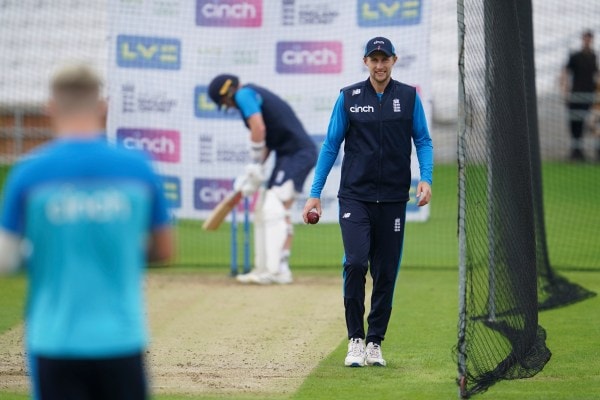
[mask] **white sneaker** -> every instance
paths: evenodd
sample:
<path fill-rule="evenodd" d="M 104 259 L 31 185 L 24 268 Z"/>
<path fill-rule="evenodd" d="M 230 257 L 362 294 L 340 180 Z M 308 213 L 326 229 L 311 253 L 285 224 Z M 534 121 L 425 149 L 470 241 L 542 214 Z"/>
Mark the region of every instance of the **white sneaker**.
<path fill-rule="evenodd" d="M 276 284 L 289 284 L 293 282 L 293 279 L 291 273 L 280 273 L 274 274 L 268 273 L 264 273 L 257 276 L 257 281 L 253 282 L 263 285 Z"/>
<path fill-rule="evenodd" d="M 345 366 L 350 367 L 363 367 L 365 364 L 365 349 L 364 340 L 359 338 L 354 338 L 349 340 L 347 355 L 345 359 Z"/>
<path fill-rule="evenodd" d="M 239 274 L 236 276 L 236 280 L 241 283 L 247 284 L 252 283 L 260 283 L 261 279 L 260 278 L 260 274 L 257 274 L 257 273 L 253 271 L 245 274 Z"/>
<path fill-rule="evenodd" d="M 289 284 L 293 282 L 292 274 L 290 273 L 285 274 L 285 273 L 272 274 L 268 273 L 261 273 L 252 272 L 245 274 L 236 276 L 237 281 L 241 283 L 249 284 L 254 284 L 267 285 L 275 283 L 276 284 Z"/>
<path fill-rule="evenodd" d="M 386 361 L 383 359 L 380 345 L 372 342 L 368 342 L 366 349 L 366 364 L 370 366 L 386 366 Z"/>
<path fill-rule="evenodd" d="M 290 284 L 293 282 L 293 278 L 291 273 L 289 270 L 286 272 L 281 272 L 275 275 L 271 275 L 270 278 L 271 279 L 273 283 L 282 284 Z"/>

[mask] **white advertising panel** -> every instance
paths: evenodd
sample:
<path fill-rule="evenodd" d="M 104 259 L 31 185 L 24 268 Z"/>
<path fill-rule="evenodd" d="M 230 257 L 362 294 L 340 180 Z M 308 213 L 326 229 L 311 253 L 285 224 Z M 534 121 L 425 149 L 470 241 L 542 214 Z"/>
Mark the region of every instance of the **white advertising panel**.
<path fill-rule="evenodd" d="M 248 132 L 237 112 L 219 112 L 207 95 L 207 86 L 213 77 L 223 72 L 239 75 L 242 84 L 251 83 L 266 87 L 288 101 L 318 146 L 325 137 L 332 108 L 341 88 L 369 77 L 362 59 L 366 40 L 376 36 L 387 36 L 394 44 L 399 58 L 393 73 L 393 78 L 417 87 L 429 117 L 431 102 L 429 44 L 429 1 L 357 0 L 349 1 L 293 0 L 109 0 L 110 23 L 108 81 L 109 106 L 108 133 L 113 140 L 127 147 L 146 150 L 153 157 L 157 169 L 164 178 L 164 187 L 176 217 L 202 219 L 231 190 L 232 181 L 249 161 Z M 340 154 L 322 194 L 324 209 L 323 221 L 337 221 L 337 198 L 342 154 Z M 427 220 L 429 207 L 417 208 L 412 187 L 407 220 Z M 300 211 L 310 188 L 312 174 L 306 182 L 303 195 L 298 201 L 294 219 L 300 221 Z M 413 150 L 413 183 L 418 182 L 419 170 Z"/>

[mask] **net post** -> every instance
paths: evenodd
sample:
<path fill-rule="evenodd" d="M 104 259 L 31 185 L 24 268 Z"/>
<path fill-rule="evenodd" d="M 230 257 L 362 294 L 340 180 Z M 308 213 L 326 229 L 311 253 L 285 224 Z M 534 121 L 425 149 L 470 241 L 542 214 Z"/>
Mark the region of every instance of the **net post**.
<path fill-rule="evenodd" d="M 466 202 L 466 178 L 465 174 L 466 162 L 465 152 L 466 140 L 466 128 L 464 74 L 464 32 L 465 28 L 464 11 L 464 0 L 457 0 L 458 38 L 459 64 L 458 85 L 458 109 L 459 111 L 457 139 L 458 143 L 458 184 L 459 188 L 458 231 L 459 256 L 458 263 L 459 274 L 458 291 L 459 314 L 457 354 L 458 380 L 458 397 L 462 399 L 467 397 L 466 386 L 467 373 L 466 360 L 466 297 L 467 293 L 466 286 L 466 216 L 465 212 Z"/>
<path fill-rule="evenodd" d="M 487 126 L 485 138 L 487 143 L 485 153 L 487 180 L 486 196 L 488 210 L 487 215 L 488 257 L 488 321 L 496 321 L 496 277 L 495 254 L 496 244 L 495 225 L 494 221 L 495 215 L 494 190 L 493 171 L 495 165 L 492 152 L 493 142 L 493 131 L 489 110 L 493 101 L 491 92 L 486 90 L 485 94 L 486 108 L 486 117 L 485 122 Z M 486 68 L 485 75 L 485 80 L 487 87 L 491 86 L 490 80 L 492 79 L 490 70 Z M 490 48 L 486 45 L 485 52 L 486 66 L 492 58 L 489 52 Z"/>

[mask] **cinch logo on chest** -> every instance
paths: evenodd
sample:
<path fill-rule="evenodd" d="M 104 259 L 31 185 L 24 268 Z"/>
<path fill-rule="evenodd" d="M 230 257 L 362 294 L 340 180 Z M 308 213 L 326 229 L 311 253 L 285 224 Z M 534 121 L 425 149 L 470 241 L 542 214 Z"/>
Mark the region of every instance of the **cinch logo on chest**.
<path fill-rule="evenodd" d="M 370 105 L 363 106 L 353 105 L 355 106 L 351 106 L 349 110 L 350 110 L 351 113 L 370 113 L 375 111 L 374 107 Z"/>

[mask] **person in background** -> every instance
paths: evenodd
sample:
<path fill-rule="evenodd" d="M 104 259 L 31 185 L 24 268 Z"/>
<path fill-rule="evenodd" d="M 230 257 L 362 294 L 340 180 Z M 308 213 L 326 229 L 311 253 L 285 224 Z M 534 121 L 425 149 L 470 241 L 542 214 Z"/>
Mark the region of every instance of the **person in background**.
<path fill-rule="evenodd" d="M 567 101 L 570 131 L 571 135 L 571 146 L 570 159 L 573 161 L 584 161 L 585 159 L 583 142 L 584 130 L 591 106 L 594 102 L 596 87 L 596 81 L 598 70 L 597 56 L 593 48 L 593 41 L 594 35 L 591 30 L 585 30 L 582 35 L 582 48 L 570 55 L 567 63 L 563 69 L 561 75 L 561 87 L 564 95 Z M 597 141 L 596 152 L 600 161 L 600 141 Z"/>
<path fill-rule="evenodd" d="M 269 90 L 254 84 L 241 85 L 238 77 L 230 74 L 222 74 L 214 78 L 209 85 L 209 96 L 219 107 L 232 108 L 239 110 L 250 133 L 251 163 L 246 166 L 246 172 L 235 180 L 234 189 L 241 190 L 244 196 L 250 196 L 260 189 L 264 180 L 263 164 L 271 152 L 275 153 L 275 164 L 267 183 L 267 190 L 260 193 L 254 213 L 254 236 L 255 258 L 254 269 L 250 272 L 236 277 L 240 283 L 277 284 L 290 284 L 293 280 L 289 264 L 293 234 L 290 210 L 298 194 L 302 192 L 304 182 L 316 163 L 317 153 L 316 146 L 289 104 Z"/>
<path fill-rule="evenodd" d="M 344 366 L 361 367 L 365 365 L 386 366 L 381 348 L 391 315 L 394 290 L 401 259 L 405 227 L 406 209 L 411 183 L 411 161 L 412 142 L 415 144 L 421 176 L 417 187 L 418 207 L 430 203 L 433 166 L 433 147 L 420 97 L 415 88 L 392 79 L 392 69 L 397 60 L 395 49 L 388 38 L 377 37 L 367 41 L 363 61 L 369 71 L 369 78 L 342 89 L 334 106 L 325 141 L 320 152 L 310 194 L 303 211 L 304 222 L 308 222 L 307 215 L 313 209 L 322 214 L 320 195 L 343 142 L 344 154 L 339 192 L 339 219 L 345 255 L 343 264 L 345 317 L 349 344 Z M 367 333 L 364 327 L 366 273 L 370 270 L 373 283 Z"/>
<path fill-rule="evenodd" d="M 144 267 L 148 261 L 166 261 L 173 253 L 172 228 L 160 182 L 144 154 L 109 145 L 104 138 L 103 130 L 106 106 L 101 97 L 101 80 L 93 70 L 82 64 L 71 64 L 60 68 L 53 77 L 50 86 L 51 96 L 47 107 L 56 135 L 56 139 L 25 157 L 11 169 L 4 190 L 4 201 L 0 216 L 0 272 L 11 273 L 24 263 L 29 282 L 28 297 L 25 319 L 25 339 L 34 399 L 89 399 L 140 400 L 149 398 L 143 356 L 148 340 L 143 292 Z"/>

